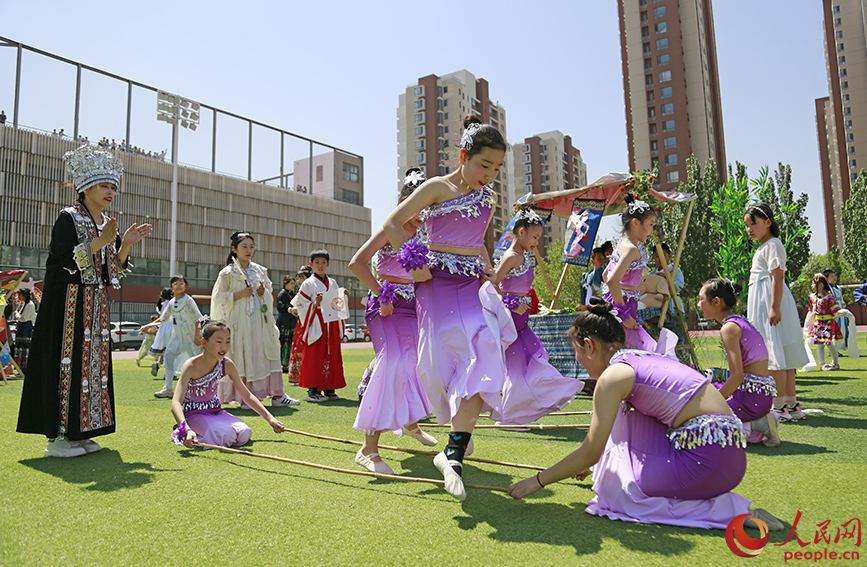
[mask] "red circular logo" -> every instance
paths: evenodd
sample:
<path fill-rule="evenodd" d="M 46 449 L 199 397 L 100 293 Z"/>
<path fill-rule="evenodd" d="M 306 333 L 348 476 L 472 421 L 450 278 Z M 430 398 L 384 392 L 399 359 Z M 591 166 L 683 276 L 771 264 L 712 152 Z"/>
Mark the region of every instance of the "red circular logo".
<path fill-rule="evenodd" d="M 748 536 L 744 529 L 744 520 L 750 517 L 750 514 L 743 514 L 737 516 L 731 520 L 726 528 L 725 535 L 726 542 L 730 550 L 738 556 L 747 558 L 756 556 L 760 554 L 769 540 L 769 530 L 767 524 L 763 521 L 757 518 L 752 519 L 759 528 L 760 536 L 759 540 Z"/>
<path fill-rule="evenodd" d="M 339 298 L 334 298 L 331 303 L 331 305 L 332 309 L 336 311 L 340 311 L 344 309 L 345 304 L 344 300 L 338 297 Z"/>

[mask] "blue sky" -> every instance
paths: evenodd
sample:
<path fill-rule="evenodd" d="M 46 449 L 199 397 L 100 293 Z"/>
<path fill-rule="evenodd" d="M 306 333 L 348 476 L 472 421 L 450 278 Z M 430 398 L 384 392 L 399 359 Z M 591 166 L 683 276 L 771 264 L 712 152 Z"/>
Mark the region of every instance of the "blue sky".
<path fill-rule="evenodd" d="M 440 4 L 451 10 L 439 13 L 434 5 L 399 2 L 227 2 L 222 0 L 163 3 L 84 1 L 77 2 L 0 0 L 1 36 L 329 144 L 365 156 L 365 204 L 372 209 L 373 226 L 379 226 L 396 200 L 397 178 L 396 108 L 399 94 L 420 77 L 465 69 L 489 81 L 491 97 L 506 108 L 508 140 L 514 144 L 533 134 L 557 129 L 571 136 L 587 164 L 589 179 L 628 168 L 616 0 L 595 0 Z M 826 250 L 815 118 L 814 99 L 827 95 L 820 2 L 805 0 L 727 0 L 714 3 L 714 11 L 727 158 L 745 163 L 754 176 L 762 165 L 791 164 L 794 192 L 809 194 L 813 251 Z M 36 128 L 72 131 L 75 79 L 73 68 L 25 55 L 20 122 Z M 81 133 L 92 139 L 125 137 L 126 86 L 84 73 Z M 152 150 L 170 149 L 171 128 L 155 119 L 155 96 L 135 91 L 131 143 Z M 217 170 L 246 177 L 247 126 L 228 120 L 218 122 Z M 265 178 L 279 173 L 279 140 L 275 134 L 255 130 L 253 178 Z M 181 132 L 180 162 L 210 168 L 210 127 L 207 115 L 198 132 Z M 0 47 L 0 107 L 11 116 L 16 51 Z M 286 163 L 307 153 L 305 144 L 288 145 Z"/>

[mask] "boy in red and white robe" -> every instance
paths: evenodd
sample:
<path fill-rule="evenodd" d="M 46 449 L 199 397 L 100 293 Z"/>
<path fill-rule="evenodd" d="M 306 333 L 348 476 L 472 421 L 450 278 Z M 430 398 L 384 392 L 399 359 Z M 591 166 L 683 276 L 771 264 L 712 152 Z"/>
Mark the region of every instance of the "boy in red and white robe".
<path fill-rule="evenodd" d="M 338 289 L 337 282 L 326 274 L 330 259 L 328 252 L 322 249 L 313 251 L 310 255 L 310 264 L 314 274 L 304 281 L 292 301 L 292 305 L 298 310 L 298 315 L 304 329 L 302 358 L 299 385 L 308 390 L 307 402 L 320 402 L 340 399 L 335 390 L 346 386 L 341 355 L 341 344 L 345 325 L 341 319 L 326 321 L 327 316 L 323 316 L 323 296 Z M 325 309 L 340 310 L 342 306 L 325 305 Z M 342 301 L 339 295 L 335 302 Z"/>

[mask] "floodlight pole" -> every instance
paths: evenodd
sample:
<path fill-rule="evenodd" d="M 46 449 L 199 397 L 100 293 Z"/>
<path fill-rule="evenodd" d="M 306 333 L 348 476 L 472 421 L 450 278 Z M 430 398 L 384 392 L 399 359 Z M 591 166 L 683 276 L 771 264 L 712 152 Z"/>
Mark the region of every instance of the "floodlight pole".
<path fill-rule="evenodd" d="M 171 209 L 170 232 L 170 273 L 173 277 L 177 272 L 177 220 L 178 198 L 178 151 L 179 127 L 177 119 L 173 125 L 172 160 L 173 169 L 171 191 Z"/>

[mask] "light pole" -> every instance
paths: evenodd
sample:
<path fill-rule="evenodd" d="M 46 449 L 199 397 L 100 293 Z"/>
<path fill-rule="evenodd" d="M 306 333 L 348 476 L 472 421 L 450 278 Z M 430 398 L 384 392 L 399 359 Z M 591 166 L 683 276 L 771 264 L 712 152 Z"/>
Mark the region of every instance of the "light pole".
<path fill-rule="evenodd" d="M 172 160 L 173 169 L 171 192 L 170 245 L 170 274 L 174 275 L 177 271 L 177 218 L 178 196 L 178 138 L 179 126 L 195 131 L 199 123 L 200 113 L 200 104 L 176 95 L 162 91 L 158 91 L 157 102 L 157 119 L 173 125 Z"/>

